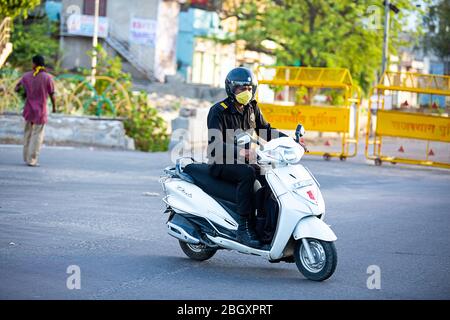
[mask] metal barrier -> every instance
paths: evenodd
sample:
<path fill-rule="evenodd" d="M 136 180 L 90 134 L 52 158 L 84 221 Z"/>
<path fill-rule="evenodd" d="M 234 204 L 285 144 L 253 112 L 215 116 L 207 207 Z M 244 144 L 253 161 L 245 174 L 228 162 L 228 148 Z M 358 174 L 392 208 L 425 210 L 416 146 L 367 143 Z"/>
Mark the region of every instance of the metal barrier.
<path fill-rule="evenodd" d="M 385 72 L 378 85 L 373 88 L 370 97 L 376 96 L 375 106 L 373 114 L 369 110 L 367 123 L 365 153 L 367 159 L 374 160 L 376 165 L 381 165 L 383 161 L 394 163 L 401 163 L 450 168 L 450 163 L 430 160 L 434 153 L 430 146 L 430 142 L 445 143 L 450 143 L 450 119 L 448 115 L 450 103 L 447 104 L 447 112 L 435 103 L 424 104 L 425 108 L 420 107 L 421 95 L 437 95 L 450 98 L 450 76 L 411 73 Z M 382 151 L 383 137 L 406 139 L 414 141 L 410 139 L 426 141 L 425 154 L 424 159 L 407 158 L 388 155 Z M 396 111 L 393 100 L 394 96 L 399 100 L 399 94 L 407 95 L 411 98 L 409 104 L 406 99 Z M 369 154 L 369 145 L 373 145 L 373 152 Z M 401 144 L 398 152 L 405 152 Z M 373 106 L 372 100 L 369 104 L 369 109 Z M 386 102 L 390 97 L 390 105 Z M 372 122 L 376 122 L 374 130 Z M 447 158 L 450 162 L 450 153 Z M 426 110 L 430 114 L 424 114 Z M 419 101 L 415 103 L 411 100 Z"/>
<path fill-rule="evenodd" d="M 333 157 L 338 157 L 342 160 L 357 155 L 357 150 L 359 121 L 360 89 L 354 85 L 350 73 L 347 69 L 339 68 L 288 67 L 259 67 L 256 71 L 259 83 L 258 104 L 265 118 L 275 127 L 279 129 L 295 130 L 297 124 L 301 122 L 308 131 L 317 131 L 321 133 L 330 132 L 338 133 L 341 137 L 341 152 L 321 151 L 311 151 L 307 154 L 323 156 L 326 161 Z M 318 90 L 326 90 L 340 92 L 340 102 L 329 105 L 314 104 L 314 92 Z M 284 90 L 284 101 L 279 101 L 275 95 L 270 103 L 261 98 L 262 85 L 267 85 L 271 91 L 275 92 L 279 89 Z M 298 90 L 307 90 L 303 105 L 296 99 Z M 351 129 L 352 107 L 354 107 L 355 115 L 355 121 L 353 130 Z M 349 153 L 350 145 L 353 145 L 353 152 Z M 290 98 L 294 94 L 294 102 Z"/>

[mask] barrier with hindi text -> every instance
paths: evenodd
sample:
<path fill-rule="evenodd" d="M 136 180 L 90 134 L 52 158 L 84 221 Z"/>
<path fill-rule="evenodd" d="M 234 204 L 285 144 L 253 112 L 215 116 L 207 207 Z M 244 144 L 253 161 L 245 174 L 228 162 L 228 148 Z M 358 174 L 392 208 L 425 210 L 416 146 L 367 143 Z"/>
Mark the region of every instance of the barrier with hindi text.
<path fill-rule="evenodd" d="M 430 148 L 430 143 L 445 144 L 450 142 L 450 119 L 447 111 L 448 107 L 447 102 L 440 106 L 435 101 L 446 101 L 450 95 L 450 76 L 409 73 L 386 72 L 381 79 L 379 84 L 374 88 L 372 96 L 376 97 L 373 115 L 369 112 L 367 124 L 365 154 L 368 159 L 374 160 L 376 165 L 381 165 L 383 161 L 394 163 L 403 163 L 450 168 L 449 155 L 444 159 L 448 161 L 435 161 L 431 159 L 435 152 Z M 426 144 L 423 151 L 425 155 L 421 158 L 414 157 L 407 158 L 386 153 L 383 149 L 383 137 L 425 141 Z M 397 110 L 394 105 L 393 100 L 400 100 L 398 92 L 407 93 L 407 97 L 413 98 L 417 101 L 416 105 L 406 100 L 399 105 Z M 428 95 L 430 99 L 429 105 L 423 102 Z M 390 106 L 387 106 L 387 97 L 390 97 Z M 433 102 L 432 96 L 440 98 Z M 403 146 L 398 150 L 403 153 Z M 371 129 L 375 121 L 375 129 Z"/>
<path fill-rule="evenodd" d="M 307 154 L 323 156 L 327 161 L 332 157 L 338 157 L 342 160 L 356 155 L 358 138 L 360 95 L 360 89 L 354 85 L 348 69 L 336 68 L 292 67 L 275 67 L 259 67 L 256 72 L 260 88 L 258 96 L 258 104 L 264 116 L 273 127 L 280 129 L 295 130 L 297 124 L 301 123 L 307 131 L 316 131 L 320 134 L 328 132 L 337 133 L 341 139 L 341 150 L 337 152 L 322 150 L 311 151 Z M 278 92 L 269 99 L 264 99 L 263 85 L 267 86 L 267 91 Z M 320 89 L 326 93 L 320 95 L 316 94 Z M 318 96 L 323 101 L 315 101 Z M 304 92 L 300 96 L 297 92 Z M 349 152 L 352 145 L 353 151 Z"/>

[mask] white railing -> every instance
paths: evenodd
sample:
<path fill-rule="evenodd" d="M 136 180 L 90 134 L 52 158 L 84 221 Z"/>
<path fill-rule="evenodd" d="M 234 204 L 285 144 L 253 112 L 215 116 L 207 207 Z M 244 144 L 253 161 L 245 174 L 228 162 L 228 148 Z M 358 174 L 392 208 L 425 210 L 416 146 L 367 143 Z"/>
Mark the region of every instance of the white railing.
<path fill-rule="evenodd" d="M 132 49 L 129 39 L 129 33 L 122 30 L 128 30 L 123 28 L 117 27 L 110 19 L 108 36 L 105 41 L 129 62 L 140 72 L 150 79 L 154 78 L 153 77 L 149 67 L 141 58 L 141 52 Z"/>
<path fill-rule="evenodd" d="M 12 43 L 10 42 L 11 24 L 11 18 L 9 17 L 5 17 L 7 18 L 4 18 L 0 25 L 0 68 L 1 68 L 12 51 Z"/>

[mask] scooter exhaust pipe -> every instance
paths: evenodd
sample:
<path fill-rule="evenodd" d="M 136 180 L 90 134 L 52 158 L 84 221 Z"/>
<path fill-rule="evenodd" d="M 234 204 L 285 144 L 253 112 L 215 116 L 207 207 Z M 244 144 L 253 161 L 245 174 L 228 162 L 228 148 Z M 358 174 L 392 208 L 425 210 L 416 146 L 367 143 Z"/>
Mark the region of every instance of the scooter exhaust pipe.
<path fill-rule="evenodd" d="M 191 235 L 181 227 L 171 222 L 167 222 L 168 232 L 168 234 L 182 241 L 193 244 L 199 244 L 200 240 L 196 238 Z"/>

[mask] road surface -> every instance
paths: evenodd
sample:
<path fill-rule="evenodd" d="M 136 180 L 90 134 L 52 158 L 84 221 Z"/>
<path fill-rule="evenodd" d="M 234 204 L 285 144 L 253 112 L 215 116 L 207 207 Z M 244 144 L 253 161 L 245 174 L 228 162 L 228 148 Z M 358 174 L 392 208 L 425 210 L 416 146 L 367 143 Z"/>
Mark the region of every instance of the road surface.
<path fill-rule="evenodd" d="M 306 280 L 297 270 L 295 264 L 282 263 L 272 264 L 259 257 L 221 250 L 209 261 L 195 262 L 185 257 L 177 242 L 166 233 L 162 190 L 158 182 L 162 169 L 171 163 L 169 153 L 144 153 L 77 148 L 47 147 L 42 150 L 39 169 L 28 167 L 21 163 L 21 146 L 0 145 L 0 299 L 236 299 L 298 300 L 303 299 L 450 299 L 450 172 L 445 170 L 396 165 L 374 166 L 360 158 L 326 162 L 319 158 L 305 158 L 303 162 L 319 179 L 327 208 L 326 220 L 338 236 L 336 244 L 339 259 L 335 274 L 327 281 L 319 283 Z M 380 288 L 369 289 L 366 283 L 374 270 L 379 270 Z M 79 268 L 80 289 L 73 288 L 74 268 Z"/>

